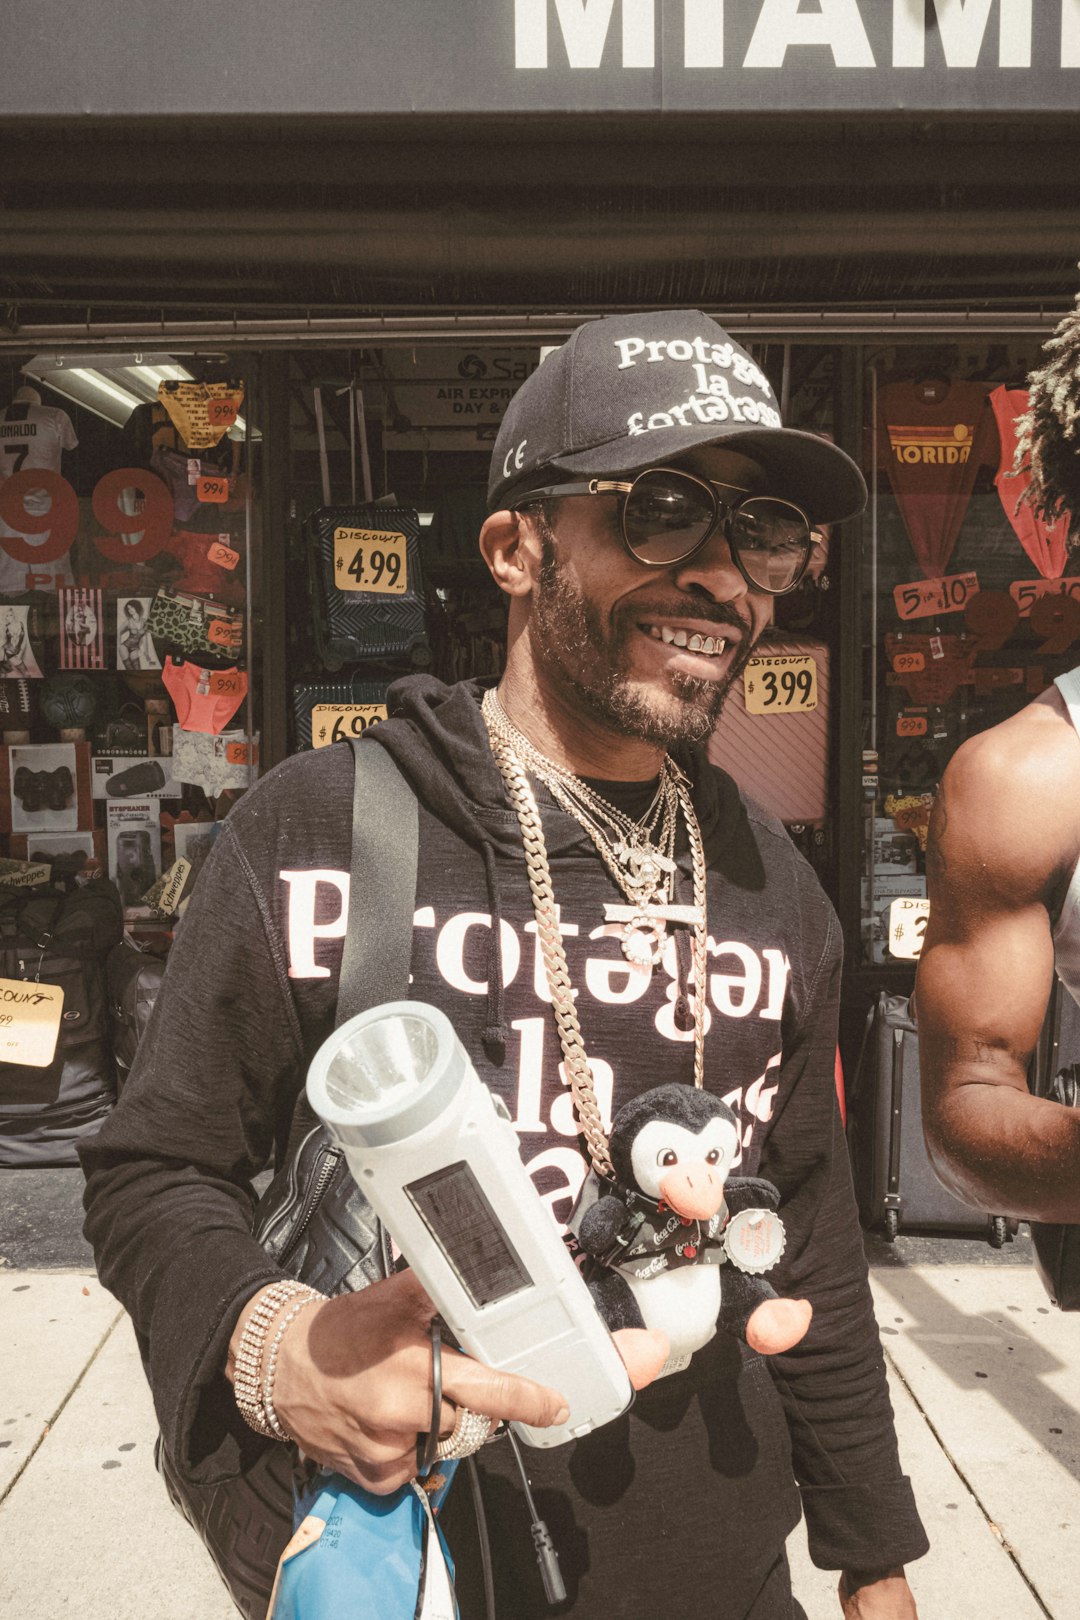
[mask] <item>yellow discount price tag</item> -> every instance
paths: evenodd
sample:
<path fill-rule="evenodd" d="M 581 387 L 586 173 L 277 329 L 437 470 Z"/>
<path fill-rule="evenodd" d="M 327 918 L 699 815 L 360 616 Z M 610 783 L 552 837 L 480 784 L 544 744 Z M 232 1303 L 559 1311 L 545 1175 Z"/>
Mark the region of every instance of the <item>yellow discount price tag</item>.
<path fill-rule="evenodd" d="M 407 587 L 407 544 L 405 533 L 346 527 L 339 527 L 334 530 L 334 568 L 335 584 L 340 590 L 369 592 L 379 594 L 403 594 Z"/>
<path fill-rule="evenodd" d="M 54 1058 L 64 1005 L 64 989 L 60 986 L 46 983 L 0 978 L 0 1062 L 38 1068 L 48 1067 Z"/>
<path fill-rule="evenodd" d="M 369 727 L 388 717 L 386 705 L 370 704 L 335 704 L 325 703 L 316 705 L 311 710 L 312 732 L 312 746 L 317 749 L 339 741 L 361 736 Z"/>
<path fill-rule="evenodd" d="M 811 654 L 778 655 L 751 657 L 744 672 L 744 692 L 745 706 L 748 713 L 773 716 L 816 710 L 818 701 L 816 660 Z"/>
<path fill-rule="evenodd" d="M 921 954 L 929 913 L 930 901 L 925 898 L 902 896 L 893 900 L 889 908 L 888 941 L 889 953 L 896 958 L 906 960 L 917 960 Z"/>

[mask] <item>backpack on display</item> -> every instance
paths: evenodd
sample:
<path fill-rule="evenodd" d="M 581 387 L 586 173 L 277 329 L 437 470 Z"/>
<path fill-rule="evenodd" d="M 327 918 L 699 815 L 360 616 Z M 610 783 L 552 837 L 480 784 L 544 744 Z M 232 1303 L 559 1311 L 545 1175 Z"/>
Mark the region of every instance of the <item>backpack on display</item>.
<path fill-rule="evenodd" d="M 124 934 L 120 897 L 112 882 L 96 878 L 67 896 L 21 892 L 0 894 L 0 979 L 61 986 L 65 995 L 54 1058 L 45 1068 L 0 1061 L 0 1167 L 76 1165 L 78 1139 L 97 1130 L 116 1099 L 116 1079 L 107 1006 L 105 956 Z"/>

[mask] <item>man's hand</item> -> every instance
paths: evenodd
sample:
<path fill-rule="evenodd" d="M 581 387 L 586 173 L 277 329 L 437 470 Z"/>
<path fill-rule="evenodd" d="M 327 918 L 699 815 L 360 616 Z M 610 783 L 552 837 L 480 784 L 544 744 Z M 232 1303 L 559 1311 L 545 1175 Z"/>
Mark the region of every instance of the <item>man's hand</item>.
<path fill-rule="evenodd" d="M 875 1573 L 868 1575 L 845 1571 L 841 1577 L 838 1590 L 844 1620 L 917 1620 L 917 1612 L 914 1600 L 902 1568 L 894 1568 L 882 1574 Z"/>
<path fill-rule="evenodd" d="M 430 1429 L 432 1397 L 432 1354 L 429 1326 L 436 1309 L 413 1273 L 406 1271 L 352 1294 L 340 1296 L 299 1312 L 280 1342 L 274 1385 L 274 1407 L 280 1420 L 304 1453 L 377 1494 L 389 1494 L 415 1476 L 417 1435 Z M 442 1358 L 443 1395 L 440 1430 L 445 1436 L 453 1430 L 458 1405 L 503 1420 L 543 1427 L 566 1420 L 564 1396 L 524 1378 L 491 1370 L 467 1356 L 444 1346 Z M 251 1307 L 242 1314 L 232 1337 L 236 1347 Z"/>

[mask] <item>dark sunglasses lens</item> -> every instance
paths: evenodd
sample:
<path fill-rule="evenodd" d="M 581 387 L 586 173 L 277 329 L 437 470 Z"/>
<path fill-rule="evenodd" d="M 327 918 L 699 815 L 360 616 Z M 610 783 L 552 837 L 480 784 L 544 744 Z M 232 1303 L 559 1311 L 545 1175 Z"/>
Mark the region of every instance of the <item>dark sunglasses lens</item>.
<path fill-rule="evenodd" d="M 761 590 L 773 594 L 784 592 L 797 582 L 805 570 L 810 555 L 811 537 L 808 522 L 799 509 L 783 501 L 755 497 L 744 502 L 727 522 L 728 539 L 750 581 Z"/>
<path fill-rule="evenodd" d="M 624 531 L 629 548 L 641 561 L 654 565 L 664 565 L 680 560 L 702 543 L 714 521 L 716 508 L 709 491 L 694 481 L 675 472 L 657 470 L 640 475 L 627 496 L 623 516 Z"/>

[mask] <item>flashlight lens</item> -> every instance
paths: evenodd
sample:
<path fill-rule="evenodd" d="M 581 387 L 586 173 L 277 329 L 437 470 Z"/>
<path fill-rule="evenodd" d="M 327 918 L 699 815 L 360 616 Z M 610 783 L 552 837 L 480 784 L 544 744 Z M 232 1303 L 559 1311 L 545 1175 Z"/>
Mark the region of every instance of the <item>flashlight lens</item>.
<path fill-rule="evenodd" d="M 326 1094 L 338 1106 L 349 1109 L 363 1109 L 383 1105 L 391 1100 L 402 1101 L 426 1080 L 437 1058 L 438 1042 L 436 1031 L 426 1020 L 408 1015 L 395 1015 L 373 1021 L 343 1040 L 328 1066 L 326 1077 Z"/>

